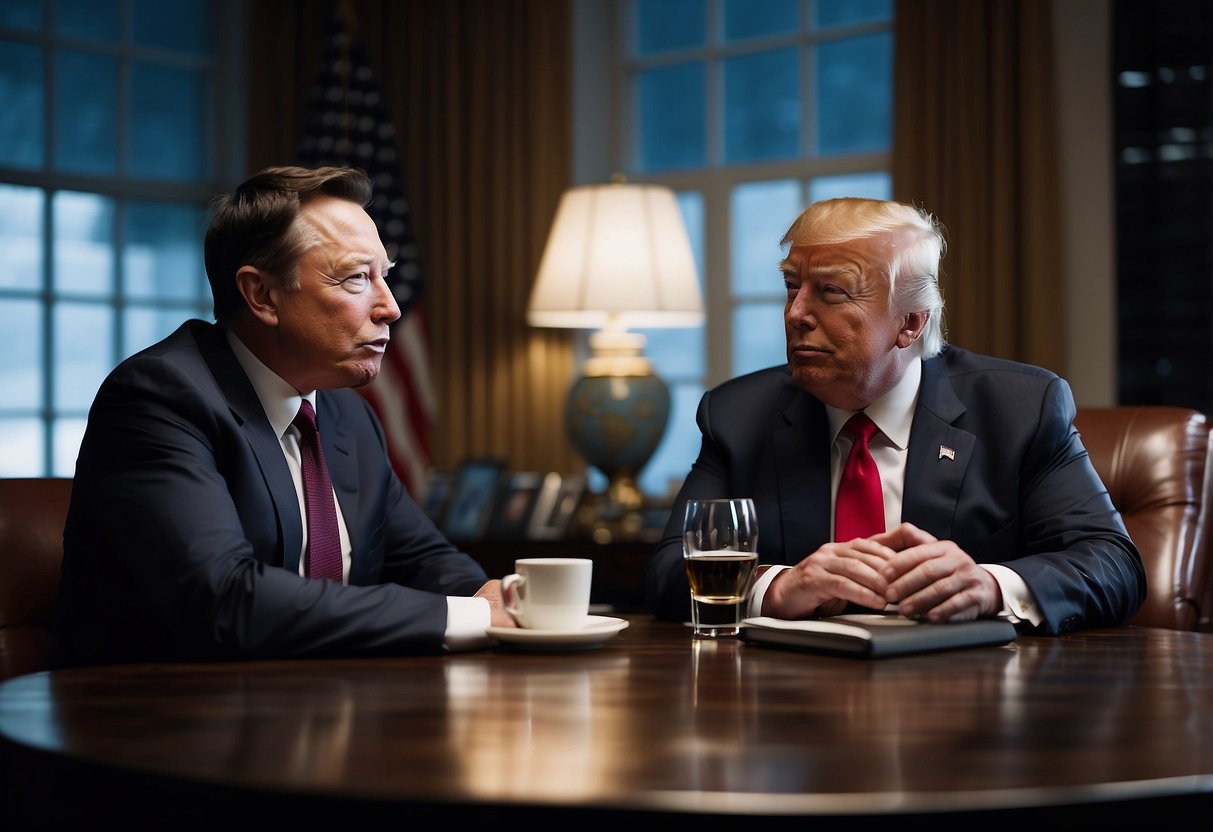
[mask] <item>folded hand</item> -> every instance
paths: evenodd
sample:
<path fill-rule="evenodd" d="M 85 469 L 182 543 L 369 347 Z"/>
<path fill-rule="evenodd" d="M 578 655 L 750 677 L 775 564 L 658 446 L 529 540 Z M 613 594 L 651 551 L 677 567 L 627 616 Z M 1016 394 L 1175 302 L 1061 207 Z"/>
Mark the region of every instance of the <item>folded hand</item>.
<path fill-rule="evenodd" d="M 995 578 L 954 542 L 940 540 L 911 524 L 903 523 L 893 530 L 872 537 L 897 551 L 881 565 L 880 572 L 886 583 L 884 599 L 897 605 L 900 613 L 910 617 L 923 618 L 934 623 L 971 620 L 996 613 L 1002 608 L 1001 590 Z"/>

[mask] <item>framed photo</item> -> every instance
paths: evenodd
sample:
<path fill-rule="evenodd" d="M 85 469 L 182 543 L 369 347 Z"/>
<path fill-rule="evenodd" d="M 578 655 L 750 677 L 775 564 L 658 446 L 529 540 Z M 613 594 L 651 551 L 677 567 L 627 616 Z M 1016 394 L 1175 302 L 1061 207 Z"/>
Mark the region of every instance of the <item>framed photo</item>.
<path fill-rule="evenodd" d="M 585 496 L 587 487 L 585 476 L 580 474 L 567 474 L 549 473 L 545 477 L 534 507 L 528 529 L 528 538 L 538 540 L 558 540 L 565 537 L 573 519 Z"/>
<path fill-rule="evenodd" d="M 491 539 L 521 539 L 525 537 L 529 522 L 544 479 L 540 472 L 514 472 L 507 475 L 498 495 L 486 535 Z"/>
<path fill-rule="evenodd" d="M 671 514 L 670 506 L 664 507 L 646 507 L 642 513 L 642 522 L 639 535 L 642 540 L 655 542 L 659 540 L 664 532 Z"/>
<path fill-rule="evenodd" d="M 422 502 L 422 507 L 426 514 L 435 524 L 441 525 L 444 514 L 451 497 L 455 480 L 455 471 L 445 468 L 439 468 L 430 470 L 426 493 Z"/>
<path fill-rule="evenodd" d="M 441 528 L 448 537 L 458 540 L 479 540 L 485 533 L 501 482 L 504 464 L 494 460 L 469 460 L 460 464 L 456 470 L 455 479 L 449 503 L 444 513 Z"/>

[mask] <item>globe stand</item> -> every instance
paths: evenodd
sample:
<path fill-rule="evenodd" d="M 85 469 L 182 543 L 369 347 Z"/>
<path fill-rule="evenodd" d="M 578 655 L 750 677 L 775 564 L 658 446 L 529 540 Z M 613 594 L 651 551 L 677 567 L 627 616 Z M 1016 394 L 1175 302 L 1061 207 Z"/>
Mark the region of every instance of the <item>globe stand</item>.
<path fill-rule="evenodd" d="M 600 501 L 593 533 L 598 540 L 634 537 L 642 526 L 641 510 L 645 501 L 635 479 L 656 450 L 664 434 L 670 411 L 670 392 L 643 354 L 644 336 L 616 329 L 607 329 L 593 334 L 590 339 L 591 355 L 586 363 L 583 376 L 573 384 L 566 403 L 566 422 L 570 440 L 580 454 L 608 478 L 607 492 Z"/>

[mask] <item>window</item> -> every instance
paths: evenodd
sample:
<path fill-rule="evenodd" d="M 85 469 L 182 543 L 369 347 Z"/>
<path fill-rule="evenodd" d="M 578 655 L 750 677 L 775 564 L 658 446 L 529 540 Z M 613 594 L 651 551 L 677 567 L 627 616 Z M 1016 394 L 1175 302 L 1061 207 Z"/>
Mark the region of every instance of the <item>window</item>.
<path fill-rule="evenodd" d="M 584 2 L 578 6 L 577 176 L 605 181 L 616 169 L 633 181 L 666 184 L 680 196 L 702 279 L 708 320 L 702 329 L 645 330 L 647 354 L 672 390 L 671 418 L 663 442 L 641 474 L 640 485 L 648 495 L 665 495 L 678 487 L 699 450 L 694 411 L 705 388 L 737 375 L 785 362 L 782 313 L 785 294 L 779 270 L 780 238 L 807 202 L 838 196 L 891 197 L 892 0 L 631 0 L 617 4 Z M 599 147 L 601 126 L 610 123 L 615 136 L 609 147 Z M 612 49 L 592 48 L 604 31 L 611 33 Z M 604 57 L 609 67 L 595 71 L 586 64 Z"/>
<path fill-rule="evenodd" d="M 6 359 L 0 366 L 0 476 L 71 476 L 89 407 L 103 377 L 122 359 L 172 331 L 188 317 L 211 317 L 211 304 L 201 251 L 208 201 L 220 189 L 218 174 L 232 162 L 224 149 L 239 146 L 236 101 L 218 96 L 235 64 L 220 58 L 240 28 L 228 22 L 229 5 L 209 0 L 6 0 L 0 9 L 0 149 L 0 349 Z M 229 125 L 230 133 L 220 134 L 217 124 Z"/>
<path fill-rule="evenodd" d="M 1114 5 L 1113 71 L 1118 269 L 1119 401 L 1124 404 L 1188 406 L 1213 415 L 1213 374 L 1209 373 L 1213 346 L 1213 249 L 1210 245 L 1213 212 L 1213 7 L 1200 0 L 1170 0 L 1166 3 L 1120 0 Z"/>

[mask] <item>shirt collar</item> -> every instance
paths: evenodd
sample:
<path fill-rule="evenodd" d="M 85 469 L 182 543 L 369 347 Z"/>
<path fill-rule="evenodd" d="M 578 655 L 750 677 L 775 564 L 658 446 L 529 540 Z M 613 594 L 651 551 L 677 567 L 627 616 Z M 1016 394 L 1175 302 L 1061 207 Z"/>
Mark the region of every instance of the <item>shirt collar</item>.
<path fill-rule="evenodd" d="M 922 374 L 922 360 L 911 361 L 899 382 L 885 394 L 870 404 L 864 411 L 874 422 L 891 445 L 902 451 L 907 447 Z M 831 441 L 836 440 L 841 429 L 855 412 L 826 406 L 831 432 Z"/>
<path fill-rule="evenodd" d="M 226 333 L 227 339 L 256 392 L 266 415 L 276 435 L 282 437 L 293 422 L 303 399 L 307 399 L 316 408 L 316 390 L 302 395 L 291 385 L 263 364 L 229 328 Z"/>

